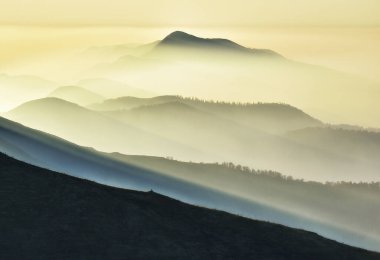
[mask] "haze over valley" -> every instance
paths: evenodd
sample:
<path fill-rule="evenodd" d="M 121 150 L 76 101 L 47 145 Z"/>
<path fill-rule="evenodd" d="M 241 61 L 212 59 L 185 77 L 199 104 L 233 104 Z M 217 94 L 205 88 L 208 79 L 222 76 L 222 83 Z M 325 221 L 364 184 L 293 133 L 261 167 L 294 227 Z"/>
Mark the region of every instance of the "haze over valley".
<path fill-rule="evenodd" d="M 5 233 L 0 240 L 0 254 L 12 260 L 29 256 L 33 259 L 69 258 L 114 259 L 137 256 L 143 259 L 162 258 L 187 259 L 301 259 L 313 255 L 317 259 L 377 259 L 380 246 L 380 100 L 378 17 L 372 14 L 380 5 L 371 0 L 358 4 L 348 0 L 343 13 L 338 2 L 303 3 L 271 0 L 260 4 L 242 1 L 235 7 L 222 0 L 214 13 L 211 2 L 178 3 L 168 0 L 150 3 L 162 17 L 143 7 L 142 3 L 130 4 L 115 0 L 105 7 L 103 1 L 95 2 L 87 13 L 78 11 L 87 0 L 60 2 L 59 6 L 67 16 L 46 16 L 46 9 L 56 13 L 57 7 L 38 0 L 23 17 L 6 15 L 0 19 L 0 30 L 6 38 L 0 40 L 0 55 L 4 53 L 0 68 L 0 190 L 5 199 L 0 204 L 0 221 Z M 171 6 L 170 19 L 164 18 L 167 6 Z M 20 10 L 10 2 L 7 11 Z M 138 12 L 142 16 L 132 16 L 131 10 Z M 100 243 L 101 233 L 108 243 Z M 245 6 L 249 13 L 237 6 Z M 16 251 L 18 243 L 24 246 Z M 42 212 L 39 220 L 36 211 Z"/>

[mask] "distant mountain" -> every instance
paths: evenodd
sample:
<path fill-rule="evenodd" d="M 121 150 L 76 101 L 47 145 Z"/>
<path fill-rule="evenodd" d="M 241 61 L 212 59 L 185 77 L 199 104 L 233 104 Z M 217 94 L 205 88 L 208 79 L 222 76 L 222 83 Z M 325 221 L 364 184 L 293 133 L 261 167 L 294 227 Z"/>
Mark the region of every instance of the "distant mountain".
<path fill-rule="evenodd" d="M 44 79 L 35 76 L 25 75 L 15 75 L 1 74 L 0 72 L 0 113 L 12 109 L 17 106 L 25 102 L 30 100 L 44 97 L 56 87 L 57 83 Z"/>
<path fill-rule="evenodd" d="M 325 185 L 318 183 L 307 183 L 300 181 L 293 181 L 275 173 L 268 174 L 248 171 L 242 168 L 225 165 L 184 163 L 151 157 L 131 156 L 126 156 L 118 154 L 106 154 L 72 144 L 62 139 L 28 128 L 5 119 L 0 118 L 0 152 L 5 153 L 22 160 L 39 166 L 112 186 L 145 191 L 152 189 L 157 192 L 189 203 L 222 210 L 256 219 L 264 220 L 313 231 L 328 237 L 354 245 L 378 250 L 380 244 L 378 224 L 376 224 L 379 206 L 379 188 L 374 184 L 370 185 L 364 184 L 345 187 L 341 185 Z"/>
<path fill-rule="evenodd" d="M 83 79 L 77 82 L 77 85 L 85 88 L 88 90 L 93 91 L 100 94 L 105 97 L 110 98 L 114 98 L 124 96 L 134 96 L 143 98 L 144 97 L 150 97 L 155 96 L 154 92 L 132 87 L 122 82 L 117 81 L 104 78 L 86 78 L 88 79 Z"/>
<path fill-rule="evenodd" d="M 331 125 L 330 123 L 329 127 L 334 129 L 351 130 L 363 131 L 370 132 L 375 132 L 380 133 L 380 128 L 362 127 L 362 126 L 346 124 L 339 124 Z"/>
<path fill-rule="evenodd" d="M 192 259 L 221 258 L 290 259 L 303 259 L 307 258 L 320 259 L 378 259 L 380 254 L 347 246 L 324 238 L 312 233 L 266 222 L 255 221 L 213 210 L 188 205 L 152 192 L 139 192 L 112 188 L 29 165 L 0 154 L 0 187 L 3 201 L 0 205 L 0 225 L 2 229 L 0 240 L 0 251 L 5 259 L 31 259 L 74 258 L 109 259 L 132 258 L 187 258 L 191 255 Z"/>
<path fill-rule="evenodd" d="M 192 154 L 201 156 L 202 154 L 193 149 L 174 142 L 152 133 L 121 122 L 97 112 L 89 110 L 70 102 L 55 98 L 46 98 L 28 102 L 5 114 L 7 118 L 21 123 L 27 126 L 53 134 L 80 145 L 92 147 L 105 151 L 117 151 L 130 154 L 146 154 L 166 156 L 171 156 L 170 151 L 178 150 L 188 155 Z"/>
<path fill-rule="evenodd" d="M 122 56 L 128 55 L 137 56 L 143 55 L 152 50 L 158 43 L 158 41 L 146 44 L 123 44 L 113 45 L 97 46 L 91 47 L 79 54 L 85 59 L 89 59 L 106 62 L 107 61 L 111 61 L 118 58 Z"/>
<path fill-rule="evenodd" d="M 289 106 L 266 105 L 262 105 L 263 109 L 255 109 L 256 105 L 246 106 L 227 104 L 204 104 L 200 101 L 187 100 L 162 103 L 162 100 L 174 99 L 170 97 L 152 99 L 161 103 L 155 105 L 141 106 L 129 110 L 100 112 L 87 109 L 66 101 L 52 98 L 30 101 L 4 115 L 8 118 L 26 125 L 55 135 L 83 146 L 93 147 L 101 151 L 167 157 L 188 161 L 219 162 L 229 161 L 239 164 L 264 169 L 272 169 L 299 178 L 320 181 L 337 181 L 341 180 L 362 181 L 375 181 L 379 179 L 378 169 L 380 162 L 372 158 L 369 163 L 359 156 L 354 158 L 345 152 L 338 153 L 330 149 L 322 149 L 316 145 L 299 142 L 282 134 L 300 127 L 317 126 L 321 123 L 300 111 Z"/>
<path fill-rule="evenodd" d="M 264 49 L 250 49 L 242 46 L 232 41 L 226 39 L 214 38 L 209 39 L 207 38 L 202 38 L 180 31 L 175 31 L 168 35 L 155 46 L 149 54 L 156 54 L 163 51 L 170 51 L 174 48 L 178 49 L 188 49 L 188 51 L 197 51 L 195 50 L 203 51 L 214 52 L 229 52 L 237 54 L 254 55 L 257 57 L 262 56 L 279 58 L 283 56 L 270 50 Z"/>
<path fill-rule="evenodd" d="M 315 126 L 322 126 L 323 123 L 298 109 L 289 105 L 272 103 L 242 103 L 216 102 L 191 98 L 186 98 L 178 96 L 158 96 L 151 98 L 121 97 L 119 98 L 106 100 L 100 103 L 89 106 L 89 108 L 99 111 L 111 111 L 126 110 L 143 106 L 147 106 L 158 105 L 173 102 L 182 103 L 219 117 L 233 121 L 242 125 L 264 130 L 273 133 L 282 133 L 291 130 Z"/>
<path fill-rule="evenodd" d="M 105 98 L 100 95 L 96 93 L 77 86 L 64 86 L 56 89 L 47 96 L 52 97 L 53 97 L 65 100 L 76 104 L 85 106 L 103 101 Z"/>
<path fill-rule="evenodd" d="M 149 99 L 139 99 L 131 97 L 126 97 L 107 101 L 91 107 L 104 111 L 106 115 L 123 122 L 189 146 L 196 148 L 210 156 L 203 157 L 202 161 L 214 162 L 231 161 L 235 163 L 265 169 L 272 169 L 299 178 L 304 178 L 309 180 L 326 181 L 353 180 L 358 181 L 375 181 L 379 180 L 378 168 L 380 165 L 377 159 L 372 157 L 365 162 L 362 154 L 352 157 L 345 151 L 337 152 L 333 149 L 322 149 L 312 143 L 300 142 L 291 138 L 287 135 L 288 131 L 293 131 L 310 127 L 323 127 L 323 123 L 300 110 L 291 106 L 283 104 L 260 103 L 256 104 L 242 104 L 206 101 L 175 96 L 162 96 Z M 173 155 L 178 159 L 187 160 L 191 159 Z"/>
<path fill-rule="evenodd" d="M 370 165 L 371 162 L 378 161 L 380 157 L 380 132 L 372 132 L 362 129 L 346 129 L 330 127 L 310 127 L 308 128 L 291 131 L 287 134 L 288 137 L 297 142 L 304 144 L 313 146 L 325 150 L 333 151 L 338 154 L 343 154 L 345 153 L 354 160 L 359 157 Z"/>
<path fill-rule="evenodd" d="M 126 110 L 137 107 L 149 105 L 162 104 L 168 102 L 180 101 L 182 98 L 178 96 L 171 96 L 159 96 L 148 98 L 142 98 L 131 96 L 127 96 L 104 100 L 102 103 L 95 104 L 88 106 L 88 108 L 99 111 L 109 111 Z"/>
<path fill-rule="evenodd" d="M 313 115 L 326 122 L 337 124 L 354 124 L 375 128 L 380 126 L 378 117 L 380 93 L 380 83 L 354 75 L 319 66 L 294 61 L 267 50 L 245 48 L 229 40 L 200 38 L 183 32 L 174 32 L 163 39 L 148 52 L 140 56 L 124 55 L 110 62 L 102 63 L 86 71 L 85 76 L 107 77 L 127 80 L 131 84 L 147 90 L 154 91 L 164 94 L 173 93 L 184 96 L 195 96 L 200 98 L 232 101 L 236 100 L 248 102 L 254 101 L 282 103 L 291 104 Z"/>

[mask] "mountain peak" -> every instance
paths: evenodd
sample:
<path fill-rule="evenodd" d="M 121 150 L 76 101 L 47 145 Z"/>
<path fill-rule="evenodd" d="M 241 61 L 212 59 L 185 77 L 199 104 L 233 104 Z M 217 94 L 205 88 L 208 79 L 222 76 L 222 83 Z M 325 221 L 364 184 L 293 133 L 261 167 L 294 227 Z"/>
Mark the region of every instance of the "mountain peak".
<path fill-rule="evenodd" d="M 209 44 L 215 39 L 207 39 L 198 37 L 187 33 L 182 31 L 174 31 L 165 37 L 160 43 L 162 45 L 166 45 L 187 46 L 198 46 L 208 44 Z"/>
<path fill-rule="evenodd" d="M 178 39 L 195 38 L 199 38 L 195 36 L 182 31 L 175 31 L 171 33 L 164 38 L 164 40 L 167 39 Z"/>
<path fill-rule="evenodd" d="M 198 50 L 207 49 L 207 51 L 213 50 L 220 51 L 226 51 L 230 53 L 233 52 L 243 54 L 262 54 L 266 55 L 271 56 L 281 57 L 282 56 L 270 50 L 262 49 L 253 49 L 247 48 L 236 43 L 230 40 L 221 38 L 204 38 L 198 37 L 182 31 L 174 31 L 168 35 L 162 40 L 158 44 L 155 49 L 168 49 L 165 47 L 187 48 L 196 49 Z"/>

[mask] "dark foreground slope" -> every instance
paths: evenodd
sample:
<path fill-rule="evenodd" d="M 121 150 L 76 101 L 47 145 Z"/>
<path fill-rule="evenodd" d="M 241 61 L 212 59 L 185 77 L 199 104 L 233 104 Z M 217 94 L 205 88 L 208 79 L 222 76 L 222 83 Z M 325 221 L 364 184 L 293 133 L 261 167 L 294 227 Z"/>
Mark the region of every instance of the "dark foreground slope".
<path fill-rule="evenodd" d="M 347 246 L 321 237 L 313 233 L 264 222 L 250 220 L 222 212 L 188 205 L 152 192 L 146 193 L 113 188 L 60 174 L 29 165 L 0 154 L 0 255 L 2 259 L 132 259 L 140 258 L 159 259 L 219 259 L 243 259 L 247 258 L 264 259 L 380 259 L 379 254 Z"/>

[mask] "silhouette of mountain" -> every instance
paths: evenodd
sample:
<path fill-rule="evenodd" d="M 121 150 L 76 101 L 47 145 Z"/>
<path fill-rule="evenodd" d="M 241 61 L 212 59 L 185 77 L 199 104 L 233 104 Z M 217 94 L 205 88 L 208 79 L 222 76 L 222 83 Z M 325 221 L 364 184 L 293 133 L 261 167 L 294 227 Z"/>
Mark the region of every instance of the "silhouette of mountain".
<path fill-rule="evenodd" d="M 206 101 L 175 96 L 162 96 L 149 99 L 139 99 L 131 97 L 127 97 L 109 100 L 93 106 L 99 110 L 105 110 L 105 114 L 117 120 L 149 131 L 207 152 L 209 154 L 218 155 L 219 160 L 211 157 L 208 161 L 230 161 L 241 164 L 266 169 L 273 169 L 292 176 L 320 181 L 360 180 L 373 181 L 378 180 L 378 171 L 379 163 L 372 149 L 364 139 L 357 140 L 357 145 L 361 147 L 361 152 L 348 154 L 346 149 L 337 150 L 334 142 L 330 141 L 331 146 L 321 147 L 323 142 L 319 145 L 311 140 L 294 138 L 287 132 L 314 127 L 322 127 L 324 124 L 298 109 L 288 105 L 282 104 L 261 103 L 257 104 L 238 104 Z M 174 156 L 180 159 L 189 160 L 180 157 Z M 348 149 L 354 151 L 359 149 Z M 348 138 L 345 142 L 350 142 Z"/>
<path fill-rule="evenodd" d="M 312 145 L 304 144 L 282 135 L 281 131 L 293 130 L 297 127 L 303 127 L 320 123 L 301 111 L 285 105 L 280 107 L 292 114 L 296 115 L 293 122 L 287 113 L 278 113 L 277 109 L 255 109 L 255 105 L 245 107 L 228 104 L 214 105 L 210 104 L 202 106 L 202 102 L 189 100 L 187 101 L 167 104 L 160 101 L 173 99 L 172 96 L 158 98 L 153 100 L 161 103 L 151 106 L 142 106 L 125 111 L 107 112 L 102 113 L 84 108 L 65 101 L 51 98 L 33 101 L 27 103 L 5 114 L 6 117 L 29 126 L 55 135 L 78 144 L 109 152 L 119 152 L 127 154 L 152 155 L 164 157 L 174 157 L 181 160 L 190 161 L 222 162 L 231 161 L 235 163 L 263 169 L 272 169 L 294 177 L 320 181 L 337 181 L 341 180 L 362 181 L 378 181 L 378 163 L 375 159 L 368 165 L 359 158 L 355 161 L 345 153 L 335 153 L 329 150 L 324 150 Z M 108 138 L 98 138 L 106 134 Z M 57 118 L 57 113 L 63 116 Z M 224 112 L 230 110 L 234 113 Z M 273 129 L 278 133 L 272 133 Z M 214 109 L 205 110 L 210 107 Z M 219 111 L 217 115 L 214 111 Z"/>
<path fill-rule="evenodd" d="M 152 189 L 161 194 L 169 196 L 191 204 L 222 210 L 260 220 L 264 220 L 313 231 L 333 239 L 354 245 L 371 249 L 379 248 L 379 231 L 376 224 L 376 219 L 380 195 L 378 186 L 365 184 L 346 188 L 340 185 L 334 185 L 328 186 L 316 183 L 307 183 L 284 178 L 275 173 L 271 174 L 250 172 L 240 167 L 233 167 L 226 165 L 184 163 L 152 157 L 128 156 L 117 154 L 107 154 L 75 145 L 64 140 L 35 130 L 30 129 L 5 119 L 0 118 L 0 141 L 6 141 L 6 146 L 0 145 L 0 152 L 8 154 L 18 159 L 59 172 L 64 172 L 73 176 L 112 186 L 144 191 Z"/>
<path fill-rule="evenodd" d="M 256 56 L 262 55 L 268 57 L 274 57 L 278 58 L 283 57 L 275 52 L 270 50 L 264 49 L 250 49 L 242 46 L 232 41 L 226 39 L 214 38 L 202 38 L 180 31 L 175 31 L 167 36 L 162 40 L 153 48 L 152 52 L 158 52 L 164 49 L 171 48 L 186 48 L 211 51 L 222 51 L 233 52 L 243 54 L 253 54 Z"/>
<path fill-rule="evenodd" d="M 178 96 L 172 96 L 169 95 L 165 96 L 159 96 L 148 98 L 142 98 L 131 96 L 127 96 L 104 100 L 103 102 L 87 106 L 91 109 L 99 111 L 107 111 L 126 110 L 137 107 L 147 105 L 161 104 L 163 103 L 176 101 L 180 101 L 182 99 Z"/>
<path fill-rule="evenodd" d="M 186 98 L 179 96 L 158 96 L 151 98 L 119 97 L 119 98 L 106 100 L 100 103 L 89 106 L 89 108 L 100 111 L 109 111 L 126 110 L 143 106 L 148 106 L 159 105 L 171 102 L 175 102 L 188 105 L 201 111 L 213 114 L 215 116 L 233 121 L 242 125 L 264 130 L 269 132 L 278 133 L 282 133 L 291 130 L 315 126 L 322 126 L 321 122 L 300 110 L 289 105 L 272 103 L 254 103 L 248 104 L 242 103 L 216 102 L 191 98 Z M 156 109 L 152 106 L 152 110 Z M 162 108 L 164 106 L 158 106 Z"/>
<path fill-rule="evenodd" d="M 53 97 L 61 99 L 80 105 L 84 105 L 84 106 L 96 103 L 98 103 L 104 100 L 105 98 L 100 95 L 96 93 L 80 87 L 76 86 L 64 86 L 56 89 L 47 96 L 52 97 Z"/>
<path fill-rule="evenodd" d="M 150 192 L 146 193 L 112 188 L 29 165 L 0 154 L 0 187 L 3 203 L 0 204 L 2 234 L 0 238 L 0 251 L 5 259 L 19 259 L 86 258 L 97 259 L 144 258 L 187 258 L 191 255 L 193 259 L 221 258 L 290 259 L 378 259 L 380 254 L 344 245 L 324 238 L 313 233 L 264 222 L 251 220 L 218 211 L 187 205 L 178 201 Z"/>
<path fill-rule="evenodd" d="M 128 73 L 128 80 L 137 86 L 154 91 L 158 89 L 163 93 L 174 93 L 185 96 L 195 96 L 208 99 L 227 100 L 242 100 L 246 101 L 255 100 L 267 102 L 282 102 L 290 104 L 310 113 L 324 121 L 334 123 L 356 124 L 371 127 L 376 127 L 380 125 L 378 118 L 380 91 L 379 83 L 354 75 L 319 66 L 293 61 L 285 58 L 266 50 L 245 48 L 229 40 L 201 38 L 181 32 L 174 32 L 163 39 L 150 52 L 140 56 L 123 56 L 111 62 L 102 64 L 87 71 L 85 76 L 124 78 Z"/>
<path fill-rule="evenodd" d="M 362 242 L 367 241 L 367 245 L 372 244 L 370 237 L 376 238 L 377 242 L 373 243 L 375 251 L 380 240 L 380 227 L 378 228 L 376 216 L 380 214 L 380 182 L 366 183 L 341 182 L 325 184 L 300 180 L 271 171 L 254 170 L 248 167 L 229 163 L 198 163 L 184 162 L 162 158 L 143 156 L 129 156 L 113 153 L 112 157 L 137 166 L 157 171 L 202 185 L 229 192 L 235 195 L 267 205 L 275 205 L 278 209 L 289 210 L 297 215 L 308 216 L 323 223 L 329 223 L 333 226 L 358 234 L 364 230 Z M 338 234 L 330 229 L 326 234 L 329 238 Z M 343 239 L 345 240 L 353 235 L 352 234 Z M 324 229 L 320 228 L 318 233 Z M 365 222 L 361 221 L 366 218 Z"/>

